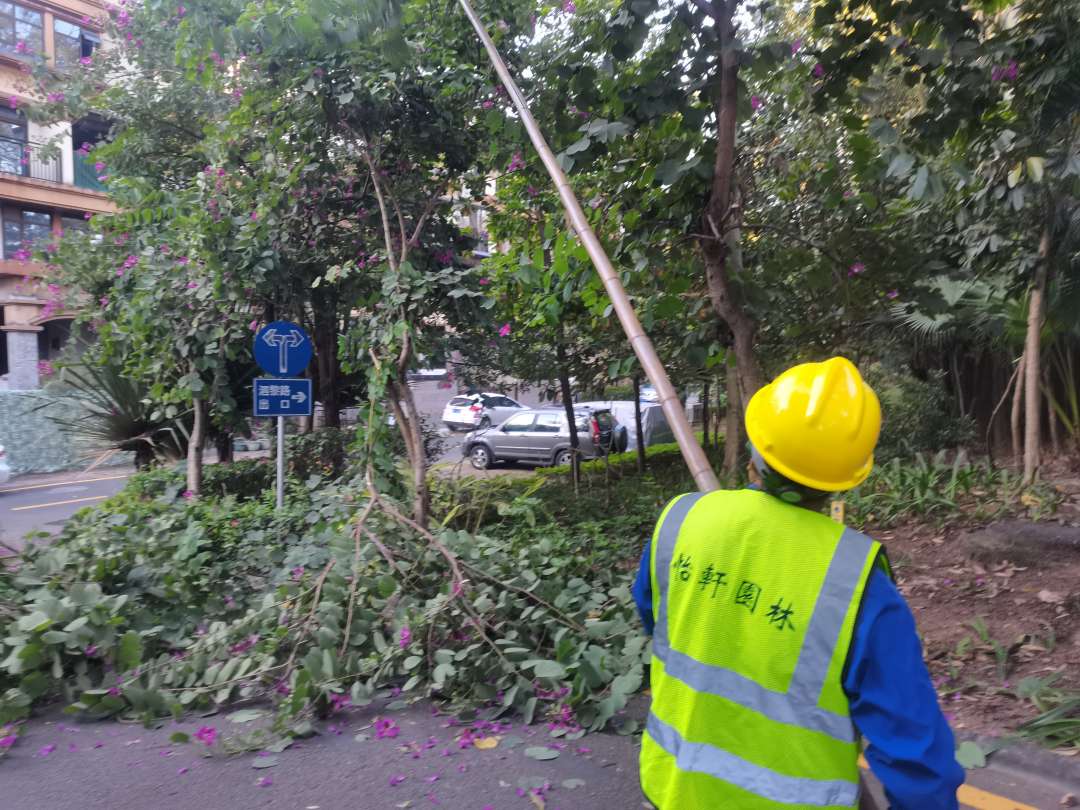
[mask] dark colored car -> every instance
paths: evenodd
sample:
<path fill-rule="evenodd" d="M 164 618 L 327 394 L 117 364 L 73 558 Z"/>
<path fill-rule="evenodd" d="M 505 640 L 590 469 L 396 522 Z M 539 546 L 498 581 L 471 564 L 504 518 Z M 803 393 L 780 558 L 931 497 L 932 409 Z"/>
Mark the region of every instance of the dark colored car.
<path fill-rule="evenodd" d="M 569 464 L 571 460 L 570 435 L 565 411 L 560 408 L 525 409 L 511 416 L 499 426 L 475 431 L 467 436 L 462 446 L 464 455 L 476 469 L 486 469 L 497 461 L 525 461 L 558 466 Z M 580 454 L 585 459 L 598 458 L 606 452 L 624 450 L 628 433 L 616 421 L 608 409 L 575 409 Z"/>

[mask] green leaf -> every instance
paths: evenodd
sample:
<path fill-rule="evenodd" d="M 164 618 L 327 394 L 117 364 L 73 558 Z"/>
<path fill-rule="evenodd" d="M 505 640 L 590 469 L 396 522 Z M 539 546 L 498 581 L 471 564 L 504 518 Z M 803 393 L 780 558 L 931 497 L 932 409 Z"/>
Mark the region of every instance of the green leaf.
<path fill-rule="evenodd" d="M 1015 167 L 1010 171 L 1007 177 L 1007 184 L 1010 189 L 1015 188 L 1021 179 L 1023 172 L 1023 163 L 1017 163 Z"/>
<path fill-rule="evenodd" d="M 561 679 L 566 677 L 567 672 L 564 666 L 556 661 L 544 660 L 535 660 L 523 663 L 524 668 L 532 668 L 536 677 L 545 678 Z"/>
<path fill-rule="evenodd" d="M 1045 159 L 1041 157 L 1029 157 L 1026 161 L 1027 170 L 1029 176 L 1034 183 L 1041 183 L 1043 179 L 1045 170 Z"/>
<path fill-rule="evenodd" d="M 187 733 L 181 732 L 176 732 L 169 736 L 170 742 L 176 744 L 186 744 L 190 742 L 190 737 Z"/>
<path fill-rule="evenodd" d="M 911 154 L 904 152 L 900 152 L 891 161 L 887 171 L 887 176 L 891 177 L 904 178 L 909 174 L 915 163 L 915 158 Z"/>
<path fill-rule="evenodd" d="M 51 619 L 44 613 L 40 611 L 34 611 L 28 615 L 21 617 L 16 624 L 19 631 L 36 631 L 43 630 L 51 624 Z"/>
<path fill-rule="evenodd" d="M 921 200 L 925 194 L 929 178 L 929 171 L 926 166 L 922 166 L 918 171 L 914 182 L 909 192 L 909 196 L 915 200 Z"/>
<path fill-rule="evenodd" d="M 985 767 L 987 763 L 986 754 L 980 745 L 971 741 L 965 741 L 958 748 L 956 752 L 956 759 L 959 764 L 966 769 L 973 769 Z"/>
<path fill-rule="evenodd" d="M 526 756 L 536 760 L 543 761 L 552 760 L 557 758 L 561 755 L 558 750 L 542 746 L 535 746 L 526 748 L 524 752 Z"/>
<path fill-rule="evenodd" d="M 566 148 L 565 154 L 572 155 L 582 152 L 588 149 L 591 144 L 591 139 L 587 136 L 580 139 Z"/>
<path fill-rule="evenodd" d="M 127 672 L 135 668 L 141 663 L 143 647 L 139 634 L 133 631 L 129 631 L 121 637 L 116 654 L 117 669 L 121 672 Z"/>
<path fill-rule="evenodd" d="M 248 709 L 235 712 L 227 716 L 228 721 L 236 724 L 247 723 L 265 716 L 265 712 L 257 709 Z"/>
<path fill-rule="evenodd" d="M 267 756 L 263 757 L 256 757 L 252 763 L 252 768 L 257 769 L 263 769 L 276 766 L 279 762 L 279 758 L 275 756 Z"/>

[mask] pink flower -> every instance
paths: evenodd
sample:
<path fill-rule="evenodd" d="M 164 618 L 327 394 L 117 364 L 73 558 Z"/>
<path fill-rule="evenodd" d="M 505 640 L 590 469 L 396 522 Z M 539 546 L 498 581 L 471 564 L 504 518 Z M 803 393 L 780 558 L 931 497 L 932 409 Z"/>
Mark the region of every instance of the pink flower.
<path fill-rule="evenodd" d="M 852 264 L 848 272 L 848 277 L 854 277 L 862 274 L 866 271 L 866 267 L 864 263 L 860 262 L 855 262 L 857 263 Z"/>
<path fill-rule="evenodd" d="M 257 320 L 252 320 L 249 324 L 249 329 L 254 332 L 258 330 L 259 326 Z"/>
<path fill-rule="evenodd" d="M 100 161 L 96 161 L 94 165 L 94 171 L 100 174 L 106 169 L 106 164 Z"/>
<path fill-rule="evenodd" d="M 11 748 L 14 744 L 17 739 L 16 735 L 11 734 L 0 738 L 0 749 Z"/>
<path fill-rule="evenodd" d="M 194 499 L 194 492 L 191 490 L 186 490 L 182 493 L 182 497 L 188 500 Z"/>
<path fill-rule="evenodd" d="M 1000 66 L 996 67 L 992 70 L 991 79 L 994 82 L 1002 81 L 1013 82 L 1018 78 L 1018 64 L 1015 60 L 1011 60 L 1006 66 Z"/>
<path fill-rule="evenodd" d="M 55 751 L 57 746 L 54 744 L 48 744 L 39 749 L 38 756 L 41 757 L 45 757 Z"/>
<path fill-rule="evenodd" d="M 511 331 L 511 327 L 510 323 L 505 323 L 499 330 L 498 334 L 502 337 L 506 337 L 510 335 Z"/>
<path fill-rule="evenodd" d="M 305 569 L 303 565 L 300 565 L 290 570 L 291 577 L 293 581 L 299 581 L 302 579 Z M 255 324 L 254 320 L 252 323 Z"/>
<path fill-rule="evenodd" d="M 888 299 L 893 300 L 899 297 L 899 291 L 894 289 L 885 294 Z"/>
<path fill-rule="evenodd" d="M 189 281 L 186 286 L 187 289 L 196 289 L 200 286 L 197 282 L 193 281 Z"/>
<path fill-rule="evenodd" d="M 218 733 L 215 727 L 203 726 L 198 729 L 194 735 L 194 738 L 202 742 L 208 747 L 214 746 Z"/>
<path fill-rule="evenodd" d="M 490 279 L 486 278 L 481 278 L 478 283 L 482 286 L 486 286 L 490 284 Z"/>
<path fill-rule="evenodd" d="M 411 630 L 407 625 L 401 629 L 399 637 L 399 644 L 402 649 L 407 648 L 411 642 L 412 638 Z"/>
<path fill-rule="evenodd" d="M 758 111 L 765 104 L 760 97 L 756 95 L 752 95 L 750 100 L 751 106 L 753 111 Z"/>
<path fill-rule="evenodd" d="M 27 44 L 25 40 L 21 39 L 17 41 L 15 49 L 16 53 L 24 54 L 28 52 L 28 48 Z"/>
<path fill-rule="evenodd" d="M 481 102 L 481 108 L 486 110 L 494 108 L 494 101 L 488 99 Z"/>
<path fill-rule="evenodd" d="M 109 303 L 109 298 L 106 296 L 104 296 L 99 299 L 99 303 L 102 308 L 108 307 Z"/>
<path fill-rule="evenodd" d="M 257 779 L 256 785 L 263 788 L 272 786 L 273 782 L 272 777 L 267 776 Z"/>
<path fill-rule="evenodd" d="M 576 13 L 576 5 L 574 0 L 565 0 L 562 6 L 563 12 L 570 14 Z"/>
<path fill-rule="evenodd" d="M 88 67 L 92 66 L 92 58 L 89 56 L 85 56 L 80 58 L 79 62 L 83 67 Z"/>
<path fill-rule="evenodd" d="M 378 718 L 374 724 L 377 739 L 396 738 L 400 732 L 400 730 L 392 719 Z"/>
<path fill-rule="evenodd" d="M 825 69 L 822 63 L 818 62 L 815 66 L 812 71 L 813 76 L 817 78 L 822 78 L 825 74 Z"/>
<path fill-rule="evenodd" d="M 13 95 L 9 97 L 8 103 L 11 109 L 16 109 L 18 106 L 19 100 L 17 96 Z"/>
<path fill-rule="evenodd" d="M 254 221 L 258 219 L 258 215 L 256 211 L 252 211 L 250 215 L 250 220 Z"/>
<path fill-rule="evenodd" d="M 389 778 L 389 786 L 394 787 L 404 782 L 406 778 L 404 775 L 394 775 Z"/>
<path fill-rule="evenodd" d="M 792 57 L 799 52 L 803 46 L 803 41 L 801 38 L 797 38 L 792 42 L 790 47 Z"/>
<path fill-rule="evenodd" d="M 521 152 L 519 151 L 514 153 L 510 162 L 507 168 L 507 172 L 513 172 L 521 169 L 525 167 L 525 163 Z"/>
<path fill-rule="evenodd" d="M 90 220 L 93 216 L 91 212 L 84 212 L 84 220 Z"/>
<path fill-rule="evenodd" d="M 50 103 L 56 103 L 63 102 L 65 98 L 64 93 L 60 92 L 56 92 L 47 94 L 47 101 Z"/>
<path fill-rule="evenodd" d="M 189 263 L 189 258 L 186 256 L 181 256 L 177 258 L 177 263 L 181 265 L 185 265 Z"/>
<path fill-rule="evenodd" d="M 185 6 L 181 5 L 177 9 L 177 16 L 181 18 L 185 16 L 187 10 L 186 10 Z"/>

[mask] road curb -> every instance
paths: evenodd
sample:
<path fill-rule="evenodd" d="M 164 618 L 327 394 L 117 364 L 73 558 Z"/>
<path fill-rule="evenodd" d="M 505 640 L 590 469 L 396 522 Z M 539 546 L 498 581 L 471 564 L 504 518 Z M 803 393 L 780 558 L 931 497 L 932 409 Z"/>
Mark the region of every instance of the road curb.
<path fill-rule="evenodd" d="M 1010 741 L 1000 738 L 971 735 L 963 735 L 959 739 L 973 741 L 985 747 L 1003 746 L 987 756 L 988 766 L 999 770 L 1013 772 L 1026 778 L 1035 777 L 1060 786 L 1063 791 L 1076 791 L 1080 783 L 1080 757 L 1066 757 L 1028 743 Z"/>

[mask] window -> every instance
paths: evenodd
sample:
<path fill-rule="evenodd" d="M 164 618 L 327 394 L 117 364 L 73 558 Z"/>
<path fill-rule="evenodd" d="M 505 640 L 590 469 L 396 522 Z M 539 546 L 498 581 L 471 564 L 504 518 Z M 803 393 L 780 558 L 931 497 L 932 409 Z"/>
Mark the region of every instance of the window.
<path fill-rule="evenodd" d="M 28 175 L 28 162 L 26 154 L 27 142 L 27 125 L 25 117 L 21 112 L 0 107 L 0 172 Z"/>
<path fill-rule="evenodd" d="M 503 396 L 493 396 L 487 398 L 486 403 L 489 407 L 497 407 L 501 408 L 510 407 L 517 407 L 516 403 L 509 399 Z"/>
<path fill-rule="evenodd" d="M 11 53 L 21 53 L 25 48 L 40 53 L 44 49 L 43 26 L 43 13 L 9 2 L 0 2 L 0 51 Z M 18 42 L 26 43 L 23 47 L 19 47 Z"/>
<path fill-rule="evenodd" d="M 76 218 L 67 216 L 62 216 L 60 222 L 61 228 L 64 233 L 79 232 L 86 232 L 89 230 L 87 220 L 83 217 Z"/>
<path fill-rule="evenodd" d="M 557 434 L 561 432 L 565 423 L 565 416 L 561 414 L 551 413 L 542 413 L 537 416 L 534 432 L 552 434 Z"/>
<path fill-rule="evenodd" d="M 453 407 L 467 407 L 473 404 L 472 398 L 468 397 L 455 397 L 450 400 L 449 405 Z"/>
<path fill-rule="evenodd" d="M 529 431 L 534 419 L 533 414 L 517 414 L 513 416 L 504 423 L 502 427 L 503 432 L 512 433 L 521 433 Z"/>
<path fill-rule="evenodd" d="M 13 259 L 22 251 L 29 251 L 35 244 L 48 238 L 51 233 L 51 213 L 5 207 L 2 212 L 3 220 L 3 251 L 5 259 Z"/>
<path fill-rule="evenodd" d="M 56 18 L 54 24 L 55 59 L 57 67 L 69 67 L 78 63 L 81 57 L 90 57 L 100 42 L 98 35 L 93 32 L 83 29 L 72 23 Z"/>

